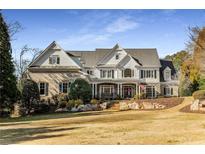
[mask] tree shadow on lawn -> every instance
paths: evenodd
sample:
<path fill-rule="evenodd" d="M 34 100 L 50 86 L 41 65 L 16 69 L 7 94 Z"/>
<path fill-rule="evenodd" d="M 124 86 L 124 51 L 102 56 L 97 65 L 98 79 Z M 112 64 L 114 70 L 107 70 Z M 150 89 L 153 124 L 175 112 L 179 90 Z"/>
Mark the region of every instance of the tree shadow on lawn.
<path fill-rule="evenodd" d="M 0 126 L 13 126 L 26 124 L 30 124 L 30 122 L 18 122 L 16 123 L 0 123 Z"/>
<path fill-rule="evenodd" d="M 66 134 L 50 135 L 40 135 L 40 134 L 56 132 L 67 131 L 81 128 L 83 127 L 75 127 L 65 128 L 47 127 L 39 127 L 35 128 L 24 128 L 12 129 L 8 129 L 0 130 L 0 144 L 16 144 L 22 141 L 30 141 L 38 139 L 43 139 L 57 137 L 66 136 Z"/>
<path fill-rule="evenodd" d="M 14 118 L 0 118 L 0 127 L 3 123 L 14 122 L 28 121 L 45 120 L 53 119 L 66 118 L 70 118 L 84 116 L 102 115 L 111 114 L 115 112 L 119 112 L 117 111 L 91 111 L 87 112 L 79 112 L 73 113 L 71 112 L 57 113 L 44 114 L 34 115 L 22 117 Z"/>

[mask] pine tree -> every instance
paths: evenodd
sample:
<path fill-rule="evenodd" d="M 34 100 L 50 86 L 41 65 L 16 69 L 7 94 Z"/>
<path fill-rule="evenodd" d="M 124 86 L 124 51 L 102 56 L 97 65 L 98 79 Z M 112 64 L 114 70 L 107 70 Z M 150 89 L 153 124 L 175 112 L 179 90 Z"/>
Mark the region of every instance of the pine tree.
<path fill-rule="evenodd" d="M 14 72 L 15 70 L 14 65 L 12 61 L 12 53 L 10 39 L 8 27 L 4 20 L 1 11 L 0 13 L 0 112 L 4 109 L 11 109 L 13 105 L 13 103 L 16 101 L 17 95 L 16 76 L 15 78 Z"/>

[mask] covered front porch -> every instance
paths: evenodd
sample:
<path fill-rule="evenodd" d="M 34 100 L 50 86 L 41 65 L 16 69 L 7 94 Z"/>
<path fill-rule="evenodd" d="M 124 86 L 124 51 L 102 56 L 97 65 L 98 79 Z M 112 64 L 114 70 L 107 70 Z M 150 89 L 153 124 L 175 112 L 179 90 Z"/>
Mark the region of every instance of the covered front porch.
<path fill-rule="evenodd" d="M 95 83 L 91 84 L 92 88 L 92 96 L 93 98 L 102 99 L 114 99 L 121 98 L 126 99 L 133 98 L 136 94 L 141 95 L 139 94 L 144 94 L 146 98 L 155 98 L 157 95 L 155 85 L 149 85 L 137 83 L 116 83 L 108 82 L 104 82 L 102 83 Z"/>
<path fill-rule="evenodd" d="M 122 98 L 126 99 L 127 98 L 131 98 L 135 96 L 137 94 L 138 90 L 138 84 L 134 83 L 113 83 L 106 82 L 102 83 L 96 83 L 91 85 L 92 87 L 92 94 L 93 98 L 104 99 L 111 99 Z"/>

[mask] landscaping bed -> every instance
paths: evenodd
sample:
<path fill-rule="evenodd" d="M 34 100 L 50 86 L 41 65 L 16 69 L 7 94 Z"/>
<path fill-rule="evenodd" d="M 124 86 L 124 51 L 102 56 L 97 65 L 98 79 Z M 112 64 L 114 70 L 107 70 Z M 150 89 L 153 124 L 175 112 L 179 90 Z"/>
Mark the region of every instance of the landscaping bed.
<path fill-rule="evenodd" d="M 123 102 L 129 104 L 136 103 L 134 104 L 139 104 L 139 106 L 143 106 L 143 104 L 153 105 L 153 106 L 157 104 L 159 106 L 163 106 L 163 108 L 154 108 L 156 107 L 150 108 L 148 109 L 144 107 L 138 109 L 141 110 L 153 110 L 166 109 L 171 108 L 180 104 L 183 102 L 184 98 L 174 97 L 171 98 L 165 98 L 149 99 L 133 100 L 124 100 L 118 103 L 113 104 L 111 108 L 109 109 L 116 110 L 120 110 L 120 103 Z"/>
<path fill-rule="evenodd" d="M 162 105 L 166 106 L 165 107 L 165 109 L 171 108 L 180 104 L 183 102 L 184 98 L 174 97 L 170 98 L 163 98 L 151 99 L 137 100 L 137 102 L 141 103 L 145 102 L 156 103 Z"/>
<path fill-rule="evenodd" d="M 205 111 L 199 111 L 201 110 L 197 111 L 192 111 L 190 108 L 191 105 L 188 105 L 186 106 L 181 109 L 180 108 L 180 112 L 191 113 L 200 113 L 205 114 Z"/>

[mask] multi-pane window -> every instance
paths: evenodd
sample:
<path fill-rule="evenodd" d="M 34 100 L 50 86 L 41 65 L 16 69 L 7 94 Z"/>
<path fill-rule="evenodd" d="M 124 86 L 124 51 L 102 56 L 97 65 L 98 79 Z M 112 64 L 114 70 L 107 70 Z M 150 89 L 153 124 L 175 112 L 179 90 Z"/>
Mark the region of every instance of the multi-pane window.
<path fill-rule="evenodd" d="M 119 58 L 119 54 L 115 54 L 117 55 L 115 57 L 117 61 Z"/>
<path fill-rule="evenodd" d="M 134 77 L 134 70 L 130 69 L 124 69 L 126 70 L 122 70 L 122 77 Z"/>
<path fill-rule="evenodd" d="M 164 79 L 165 77 L 165 80 L 170 80 L 171 78 L 171 71 L 170 70 L 166 70 L 164 74 L 165 75 Z"/>
<path fill-rule="evenodd" d="M 100 77 L 103 78 L 114 78 L 114 70 L 100 70 Z"/>
<path fill-rule="evenodd" d="M 131 77 L 131 69 L 125 69 L 124 72 L 124 77 Z"/>
<path fill-rule="evenodd" d="M 111 78 L 112 76 L 112 70 L 108 70 L 108 78 Z"/>
<path fill-rule="evenodd" d="M 87 74 L 93 75 L 93 71 L 91 70 L 87 70 Z"/>
<path fill-rule="evenodd" d="M 155 78 L 156 80 L 157 76 L 157 71 L 155 70 L 140 70 L 140 78 Z"/>
<path fill-rule="evenodd" d="M 48 95 L 48 83 L 41 82 L 40 84 L 39 82 L 39 89 L 40 95 Z"/>
<path fill-rule="evenodd" d="M 53 56 L 49 57 L 49 64 L 60 64 L 60 57 L 56 55 L 51 55 Z"/>
<path fill-rule="evenodd" d="M 59 92 L 64 93 L 68 93 L 69 88 L 71 84 L 70 82 L 61 82 L 63 83 L 59 83 Z"/>
<path fill-rule="evenodd" d="M 168 87 L 168 86 L 164 88 L 164 95 L 167 96 L 172 96 L 173 94 L 173 88 L 172 87 Z"/>
<path fill-rule="evenodd" d="M 148 98 L 152 98 L 156 97 L 156 95 L 155 86 L 146 86 L 145 90 L 146 92 L 146 97 Z"/>
<path fill-rule="evenodd" d="M 103 70 L 102 73 L 102 78 L 106 78 L 107 71 Z"/>

